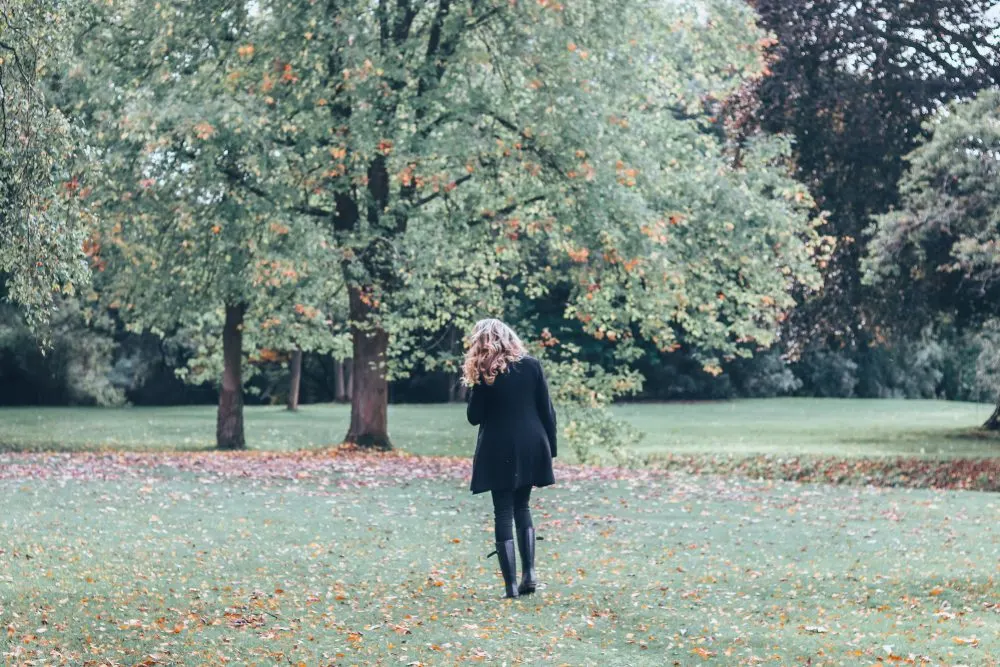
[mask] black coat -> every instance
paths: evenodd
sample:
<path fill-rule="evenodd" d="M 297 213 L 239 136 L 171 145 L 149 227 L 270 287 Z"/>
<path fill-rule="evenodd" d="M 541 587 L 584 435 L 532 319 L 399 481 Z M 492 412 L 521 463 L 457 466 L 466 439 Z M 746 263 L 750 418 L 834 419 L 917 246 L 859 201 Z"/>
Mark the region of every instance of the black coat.
<path fill-rule="evenodd" d="M 543 487 L 554 483 L 552 460 L 557 453 L 556 418 L 541 365 L 536 359 L 527 356 L 508 366 L 507 370 L 496 378 L 493 385 L 477 384 L 471 391 L 467 408 L 468 422 L 480 426 L 473 465 L 471 492 L 478 493 L 493 490 L 512 490 L 526 486 Z"/>

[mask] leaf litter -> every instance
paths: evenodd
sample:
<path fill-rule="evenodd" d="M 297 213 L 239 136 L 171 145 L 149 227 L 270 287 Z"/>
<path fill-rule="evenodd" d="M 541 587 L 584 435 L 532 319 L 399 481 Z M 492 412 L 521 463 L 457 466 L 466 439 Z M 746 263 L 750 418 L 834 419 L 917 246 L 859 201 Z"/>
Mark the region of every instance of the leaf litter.
<path fill-rule="evenodd" d="M 544 587 L 534 597 L 502 601 L 495 559 L 483 558 L 493 545 L 488 497 L 467 494 L 468 459 L 368 453 L 342 448 L 320 452 L 6 454 L 0 457 L 0 535 L 0 656 L 10 664 L 449 664 L 458 663 L 811 665 L 906 664 L 992 665 L 1000 653 L 1000 592 L 997 588 L 1000 504 L 994 496 L 980 493 L 805 484 L 646 469 L 617 469 L 559 465 L 557 487 L 537 491 L 532 500 L 539 533 L 538 564 Z"/>

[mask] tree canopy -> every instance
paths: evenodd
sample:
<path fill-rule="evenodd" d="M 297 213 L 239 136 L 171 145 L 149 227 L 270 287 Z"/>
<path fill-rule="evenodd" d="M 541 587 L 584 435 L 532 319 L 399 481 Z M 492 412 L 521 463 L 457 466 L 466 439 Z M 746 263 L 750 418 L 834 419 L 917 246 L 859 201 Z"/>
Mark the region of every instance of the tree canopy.
<path fill-rule="evenodd" d="M 901 183 L 902 205 L 899 210 L 877 217 L 869 231 L 871 238 L 865 263 L 867 282 L 878 285 L 900 303 L 906 303 L 907 318 L 899 317 L 899 326 L 923 324 L 937 315 L 952 317 L 959 326 L 979 326 L 1000 314 L 1000 181 L 1000 92 L 990 88 L 969 101 L 948 106 L 927 123 L 928 140 L 909 155 L 909 167 Z"/>
<path fill-rule="evenodd" d="M 83 253 L 84 227 L 88 212 L 87 191 L 80 182 L 83 159 L 79 131 L 51 103 L 45 75 L 61 65 L 67 52 L 68 38 L 76 26 L 69 19 L 75 3 L 35 2 L 31 0 L 0 0 L 0 279 L 5 296 L 22 306 L 33 324 L 44 322 L 58 292 L 70 292 L 87 277 Z"/>
<path fill-rule="evenodd" d="M 628 3 L 608 22 L 606 3 L 411 1 L 369 3 L 179 2 L 123 3 L 95 10 L 80 59 L 62 79 L 65 106 L 87 117 L 105 168 L 100 195 L 104 220 L 92 242 L 104 292 L 134 328 L 162 331 L 203 318 L 207 306 L 231 327 L 223 393 L 235 395 L 240 355 L 249 321 L 272 323 L 281 310 L 316 316 L 344 301 L 353 336 L 354 399 L 349 440 L 387 446 L 387 379 L 428 357 L 422 338 L 445 329 L 463 329 L 480 316 L 525 312 L 522 305 L 557 290 L 564 296 L 563 314 L 590 335 L 627 347 L 638 337 L 666 350 L 696 344 L 709 372 L 719 372 L 718 360 L 768 346 L 793 305 L 792 290 L 819 286 L 818 264 L 834 243 L 817 235 L 811 197 L 789 174 L 790 145 L 783 139 L 759 134 L 745 142 L 736 160 L 712 115 L 721 100 L 764 71 L 764 39 L 748 6 L 734 0 L 715 0 L 682 5 L 653 2 Z M 558 344 L 529 330 L 543 351 Z"/>
<path fill-rule="evenodd" d="M 980 89 L 1000 83 L 1000 17 L 992 0 L 917 0 L 912 2 L 823 0 L 753 0 L 762 26 L 776 37 L 768 46 L 768 76 L 755 80 L 732 106 L 732 123 L 737 132 L 750 128 L 792 135 L 797 176 L 806 184 L 827 216 L 822 232 L 838 238 L 836 251 L 824 273 L 825 285 L 821 296 L 808 302 L 790 318 L 786 338 L 807 345 L 858 345 L 862 350 L 877 339 L 873 331 L 893 305 L 862 284 L 860 262 L 864 254 L 863 232 L 872 217 L 900 205 L 899 183 L 907 166 L 904 158 L 925 136 L 923 120 L 944 104 L 974 96 Z"/>

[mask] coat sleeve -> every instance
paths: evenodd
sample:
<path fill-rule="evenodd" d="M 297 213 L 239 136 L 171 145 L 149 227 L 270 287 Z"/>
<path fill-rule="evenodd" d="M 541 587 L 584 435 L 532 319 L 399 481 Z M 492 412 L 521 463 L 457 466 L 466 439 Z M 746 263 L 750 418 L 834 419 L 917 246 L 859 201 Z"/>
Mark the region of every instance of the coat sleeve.
<path fill-rule="evenodd" d="M 467 407 L 467 420 L 472 425 L 478 425 L 483 422 L 485 415 L 485 404 L 484 400 L 485 389 L 481 384 L 477 384 L 470 389 Z"/>
<path fill-rule="evenodd" d="M 556 414 L 550 396 L 545 376 L 540 364 L 537 365 L 538 374 L 538 388 L 536 394 L 537 406 L 538 412 L 545 429 L 550 444 L 551 455 L 554 459 L 557 455 L 557 429 Z"/>

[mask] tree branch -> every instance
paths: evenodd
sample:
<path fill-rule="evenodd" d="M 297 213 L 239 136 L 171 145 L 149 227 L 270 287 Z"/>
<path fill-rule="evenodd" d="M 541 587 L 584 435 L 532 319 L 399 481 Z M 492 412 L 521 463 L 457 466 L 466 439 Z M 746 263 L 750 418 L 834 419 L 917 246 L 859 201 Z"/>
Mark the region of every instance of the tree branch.
<path fill-rule="evenodd" d="M 478 218 L 470 220 L 468 224 L 470 227 L 482 222 L 498 219 L 510 214 L 520 208 L 546 199 L 546 195 L 536 195 L 519 202 L 515 202 L 493 212 L 485 213 Z"/>
<path fill-rule="evenodd" d="M 314 217 L 325 219 L 329 219 L 333 217 L 334 213 L 332 210 L 324 209 L 320 207 L 308 205 L 300 205 L 293 208 L 293 211 Z"/>
<path fill-rule="evenodd" d="M 396 45 L 399 46 L 409 38 L 410 29 L 418 11 L 412 7 L 410 0 L 397 0 L 397 12 L 400 13 L 394 26 L 393 35 Z"/>
<path fill-rule="evenodd" d="M 418 208 L 438 198 L 446 192 L 443 189 L 431 194 L 412 203 L 412 208 Z M 454 181 L 455 187 L 456 187 L 470 180 L 474 176 L 471 174 L 466 174 Z"/>

